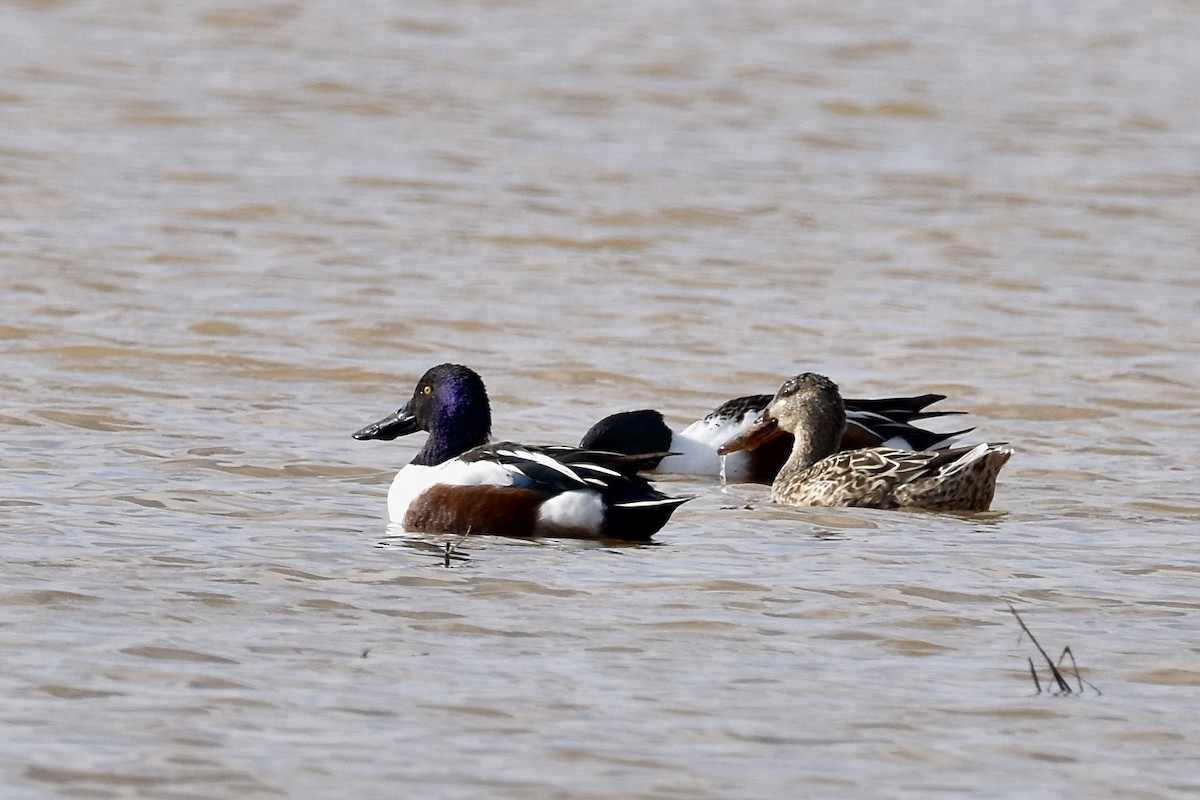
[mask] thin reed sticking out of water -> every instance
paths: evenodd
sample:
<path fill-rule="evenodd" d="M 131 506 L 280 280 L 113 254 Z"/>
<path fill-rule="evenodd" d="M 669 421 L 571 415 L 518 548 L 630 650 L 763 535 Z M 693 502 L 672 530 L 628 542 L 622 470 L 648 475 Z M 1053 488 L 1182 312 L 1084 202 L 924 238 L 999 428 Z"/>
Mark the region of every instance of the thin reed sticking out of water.
<path fill-rule="evenodd" d="M 1057 687 L 1053 694 L 1071 694 L 1076 692 L 1067 681 L 1059 668 L 1062 664 L 1064 659 L 1069 656 L 1073 673 L 1078 685 L 1078 693 L 1083 693 L 1085 684 L 1095 691 L 1097 695 L 1101 694 L 1100 690 L 1095 686 L 1081 677 L 1077 663 L 1070 647 L 1065 647 L 1059 658 L 1057 663 L 1051 659 L 1011 603 L 1007 603 L 1008 608 L 1018 622 L 1024 634 L 1027 635 L 1048 665 Z M 1029 658 L 1029 669 L 1038 694 L 1042 693 L 1042 688 L 1033 659 Z"/>
<path fill-rule="evenodd" d="M 470 528 L 456 541 L 452 543 L 448 541 L 444 543 L 444 555 L 443 566 L 450 569 L 452 559 L 463 560 L 468 560 L 468 556 L 457 553 L 458 547 L 472 534 Z"/>

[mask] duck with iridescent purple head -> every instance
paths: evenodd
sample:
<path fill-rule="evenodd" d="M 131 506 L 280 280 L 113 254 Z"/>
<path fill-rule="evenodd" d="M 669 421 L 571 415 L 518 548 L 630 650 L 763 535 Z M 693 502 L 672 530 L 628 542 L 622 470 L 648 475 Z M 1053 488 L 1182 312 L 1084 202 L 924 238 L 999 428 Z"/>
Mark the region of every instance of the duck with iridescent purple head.
<path fill-rule="evenodd" d="M 674 511 L 691 497 L 670 497 L 658 491 L 636 471 L 646 460 L 663 454 L 622 454 L 568 446 L 529 446 L 507 442 L 489 443 L 492 411 L 481 376 L 466 366 L 446 363 L 431 368 L 420 378 L 408 403 L 398 411 L 352 434 L 356 440 L 390 440 L 422 430 L 430 434 L 418 454 L 396 474 L 387 496 L 390 520 L 413 532 L 590 538 L 647 541 L 667 523 Z"/>

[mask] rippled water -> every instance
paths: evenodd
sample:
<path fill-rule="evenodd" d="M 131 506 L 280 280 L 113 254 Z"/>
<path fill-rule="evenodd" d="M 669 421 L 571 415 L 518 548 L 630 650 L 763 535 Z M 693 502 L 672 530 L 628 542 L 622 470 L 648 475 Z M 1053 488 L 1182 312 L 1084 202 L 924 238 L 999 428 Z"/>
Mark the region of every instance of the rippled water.
<path fill-rule="evenodd" d="M 487 2 L 182 4 L 29 0 L 0 5 L 0 356 L 5 472 L 0 629 L 4 797 L 191 797 L 1176 797 L 1200 794 L 1195 693 L 1200 680 L 1197 574 L 1200 186 L 1199 10 L 1187 3 L 664 3 Z M 386 484 L 421 442 L 355 443 L 350 432 L 398 406 L 424 368 L 447 359 L 473 364 L 489 382 L 498 435 L 536 442 L 571 442 L 604 413 L 650 405 L 681 425 L 732 395 L 767 391 L 804 368 L 830 373 L 852 397 L 942 390 L 984 437 L 1014 444 L 991 515 L 973 516 L 772 508 L 764 488 L 671 479 L 668 491 L 698 494 L 649 547 L 470 539 L 446 568 L 439 539 L 402 536 L 384 526 Z M 1005 606 L 1011 601 L 1054 657 L 1068 644 L 1094 687 L 1069 698 L 1035 694 L 1026 659 L 1039 657 Z"/>

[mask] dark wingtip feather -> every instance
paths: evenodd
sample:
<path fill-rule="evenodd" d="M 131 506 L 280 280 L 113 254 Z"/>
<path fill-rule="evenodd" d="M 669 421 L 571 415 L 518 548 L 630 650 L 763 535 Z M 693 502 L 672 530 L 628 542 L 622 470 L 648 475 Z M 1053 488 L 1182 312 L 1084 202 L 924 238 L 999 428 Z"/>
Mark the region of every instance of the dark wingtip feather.
<path fill-rule="evenodd" d="M 613 504 L 608 507 L 603 533 L 605 537 L 619 540 L 642 542 L 650 540 L 652 536 L 665 526 L 677 508 L 695 498 L 691 496 L 679 497 L 668 497 L 664 496 L 656 500 Z"/>
<path fill-rule="evenodd" d="M 912 426 L 903 436 L 915 450 L 932 450 L 946 447 L 952 439 L 972 432 L 975 428 L 971 427 L 951 432 L 934 432 Z"/>
<path fill-rule="evenodd" d="M 949 411 L 924 411 L 927 407 L 946 399 L 946 394 L 929 393 L 915 396 L 874 399 L 844 399 L 846 410 L 875 413 L 897 422 L 907 422 L 913 420 L 962 413 Z"/>

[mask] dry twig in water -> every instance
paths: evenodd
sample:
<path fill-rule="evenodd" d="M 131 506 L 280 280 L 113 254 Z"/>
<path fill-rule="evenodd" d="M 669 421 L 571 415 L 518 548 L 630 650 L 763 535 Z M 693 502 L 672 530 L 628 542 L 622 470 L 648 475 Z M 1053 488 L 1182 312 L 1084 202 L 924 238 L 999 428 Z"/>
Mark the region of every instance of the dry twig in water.
<path fill-rule="evenodd" d="M 1073 672 L 1079 686 L 1078 691 L 1082 692 L 1085 683 L 1099 695 L 1101 691 L 1092 684 L 1082 679 L 1074 656 L 1069 646 L 1065 647 L 1057 662 L 1051 659 L 1011 603 L 1007 603 L 1008 608 L 1019 624 L 1023 632 L 1029 638 L 1048 665 L 1057 687 L 1057 694 L 1072 694 L 1073 690 L 1059 669 L 1065 657 L 1070 657 Z M 1033 679 L 1038 694 L 1042 693 L 1042 689 L 1033 660 L 1029 658 L 1030 673 Z"/>
<path fill-rule="evenodd" d="M 444 543 L 444 559 L 443 564 L 445 568 L 450 568 L 452 557 L 465 560 L 468 557 L 456 554 L 457 548 L 472 534 L 469 528 L 457 541 L 452 543 L 448 541 Z"/>

